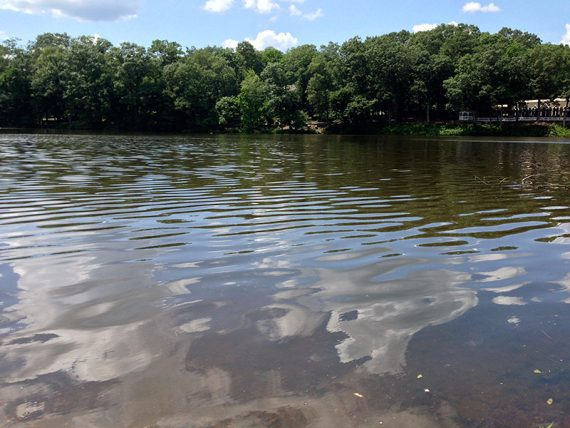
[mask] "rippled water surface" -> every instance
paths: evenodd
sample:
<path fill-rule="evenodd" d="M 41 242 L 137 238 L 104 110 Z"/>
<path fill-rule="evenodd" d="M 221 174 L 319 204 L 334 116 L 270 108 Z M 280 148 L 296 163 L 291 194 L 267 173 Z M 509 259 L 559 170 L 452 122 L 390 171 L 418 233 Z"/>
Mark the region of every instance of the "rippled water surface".
<path fill-rule="evenodd" d="M 537 141 L 439 140 L 339 137 L 176 137 L 0 135 L 0 425 L 46 427 L 435 427 L 570 426 L 570 144 Z"/>

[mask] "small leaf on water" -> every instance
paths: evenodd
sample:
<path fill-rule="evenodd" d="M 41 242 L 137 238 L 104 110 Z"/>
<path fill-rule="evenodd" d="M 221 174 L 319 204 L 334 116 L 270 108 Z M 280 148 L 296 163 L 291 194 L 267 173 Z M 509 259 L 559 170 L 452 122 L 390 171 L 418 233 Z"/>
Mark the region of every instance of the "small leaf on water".
<path fill-rule="evenodd" d="M 550 397 L 547 401 L 547 403 L 550 407 L 554 402 L 555 401 L 551 398 Z"/>
<path fill-rule="evenodd" d="M 534 374 L 542 374 L 542 371 L 539 369 L 535 369 L 534 372 Z"/>
<path fill-rule="evenodd" d="M 355 392 L 354 395 L 355 396 L 359 398 L 364 398 L 364 396 L 362 394 Z"/>

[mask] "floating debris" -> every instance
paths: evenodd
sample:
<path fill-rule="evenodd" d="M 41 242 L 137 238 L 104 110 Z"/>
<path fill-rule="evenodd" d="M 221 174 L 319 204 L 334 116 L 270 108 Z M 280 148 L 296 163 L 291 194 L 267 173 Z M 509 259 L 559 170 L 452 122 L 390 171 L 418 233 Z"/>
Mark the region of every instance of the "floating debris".
<path fill-rule="evenodd" d="M 417 377 L 418 380 L 423 378 L 423 374 L 418 374 Z"/>
<path fill-rule="evenodd" d="M 512 325 L 519 325 L 520 323 L 520 318 L 513 316 L 507 320 L 507 324 L 508 323 Z"/>
<path fill-rule="evenodd" d="M 364 395 L 363 395 L 359 393 L 355 392 L 354 395 L 355 396 L 359 398 L 364 398 Z"/>
<path fill-rule="evenodd" d="M 538 374 L 539 375 L 543 373 L 540 369 L 536 369 L 532 372 L 535 374 Z"/>
<path fill-rule="evenodd" d="M 426 388 L 427 389 L 424 389 L 425 394 L 426 393 L 430 393 L 431 392 L 430 389 Z"/>
<path fill-rule="evenodd" d="M 554 399 L 550 398 L 545 402 L 550 406 L 553 405 L 554 401 Z"/>

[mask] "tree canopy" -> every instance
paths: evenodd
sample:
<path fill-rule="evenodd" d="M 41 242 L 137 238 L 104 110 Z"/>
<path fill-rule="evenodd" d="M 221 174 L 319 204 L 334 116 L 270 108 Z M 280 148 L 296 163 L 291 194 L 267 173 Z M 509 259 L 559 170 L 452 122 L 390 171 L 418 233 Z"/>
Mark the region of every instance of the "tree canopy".
<path fill-rule="evenodd" d="M 277 128 L 293 130 L 301 129 L 311 120 L 342 127 L 413 118 L 425 120 L 454 118 L 459 110 L 470 109 L 489 115 L 497 105 L 513 107 L 525 99 L 570 98 L 570 46 L 544 43 L 535 35 L 507 28 L 493 34 L 480 31 L 475 25 L 440 25 L 431 31 L 412 33 L 404 31 L 363 39 L 357 37 L 340 44 L 298 46 L 284 53 L 270 47 L 260 52 L 247 42 L 240 42 L 236 49 L 213 47 L 184 49 L 179 43 L 156 39 L 149 48 L 128 42 L 115 46 L 107 40 L 85 36 L 73 38 L 65 34 L 45 33 L 23 47 L 16 39 L 0 43 L 0 126 L 54 126 L 96 129 L 213 131 L 226 129 L 252 131 Z"/>

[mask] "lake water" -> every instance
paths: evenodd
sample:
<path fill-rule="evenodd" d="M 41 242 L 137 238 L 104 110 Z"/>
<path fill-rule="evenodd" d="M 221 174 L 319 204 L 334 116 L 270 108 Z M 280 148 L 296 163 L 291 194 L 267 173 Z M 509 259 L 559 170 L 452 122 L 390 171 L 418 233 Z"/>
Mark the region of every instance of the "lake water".
<path fill-rule="evenodd" d="M 570 426 L 570 144 L 532 140 L 422 139 L 306 136 L 302 137 L 185 137 L 0 135 L 0 426 L 69 427 L 529 427 L 543 425 Z"/>

